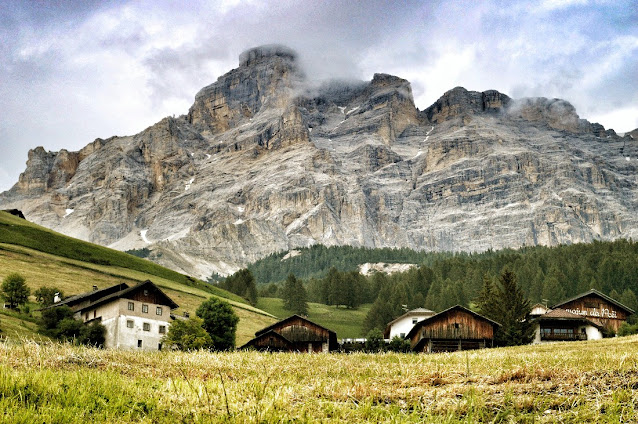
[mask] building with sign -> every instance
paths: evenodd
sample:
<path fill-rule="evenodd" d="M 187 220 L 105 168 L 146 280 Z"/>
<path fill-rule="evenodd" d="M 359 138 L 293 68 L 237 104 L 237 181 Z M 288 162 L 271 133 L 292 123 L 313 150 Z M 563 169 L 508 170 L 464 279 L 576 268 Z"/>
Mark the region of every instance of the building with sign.
<path fill-rule="evenodd" d="M 593 289 L 589 291 L 554 305 L 544 313 L 530 316 L 538 323 L 534 343 L 554 341 L 593 340 L 602 338 L 604 335 L 616 333 L 620 327 L 634 311 L 630 308 L 594 289 Z"/>

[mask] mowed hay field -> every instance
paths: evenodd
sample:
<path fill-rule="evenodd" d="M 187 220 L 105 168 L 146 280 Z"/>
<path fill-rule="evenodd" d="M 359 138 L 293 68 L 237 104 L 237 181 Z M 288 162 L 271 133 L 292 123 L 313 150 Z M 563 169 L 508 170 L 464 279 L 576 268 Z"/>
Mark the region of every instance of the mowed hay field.
<path fill-rule="evenodd" d="M 427 355 L 423 354 L 293 354 L 246 352 L 219 353 L 199 352 L 129 352 L 107 351 L 48 343 L 0 344 L 0 421 L 4 423 L 143 422 L 153 423 L 276 422 L 544 422 L 638 422 L 638 336 L 593 341 Z"/>

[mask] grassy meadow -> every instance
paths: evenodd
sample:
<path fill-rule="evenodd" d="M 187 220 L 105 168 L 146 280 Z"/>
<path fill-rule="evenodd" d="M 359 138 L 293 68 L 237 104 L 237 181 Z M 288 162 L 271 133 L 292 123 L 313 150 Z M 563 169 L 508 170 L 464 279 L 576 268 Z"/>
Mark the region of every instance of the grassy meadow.
<path fill-rule="evenodd" d="M 139 422 L 143 423 L 290 422 L 462 422 L 531 423 L 638 422 L 638 336 L 597 341 L 564 343 L 439 354 L 306 354 L 239 352 L 230 353 L 109 351 L 49 343 L 0 343 L 0 422 L 7 423 Z"/>
<path fill-rule="evenodd" d="M 32 293 L 40 287 L 45 286 L 58 287 L 66 296 L 90 291 L 93 285 L 103 288 L 122 282 L 132 285 L 150 279 L 170 296 L 180 307 L 172 312 L 179 314 L 186 312 L 193 314 L 199 305 L 210 296 L 218 296 L 230 302 L 240 319 L 237 332 L 237 344 L 242 344 L 251 339 L 256 331 L 276 321 L 270 314 L 248 304 L 240 297 L 203 282 L 164 268 L 147 260 L 62 235 L 4 212 L 0 212 L 0 281 L 15 271 L 23 276 Z M 29 305 L 32 314 L 20 314 L 0 308 L 0 337 L 37 337 L 35 320 L 38 314 L 35 310 L 39 307 L 32 295 Z"/>
<path fill-rule="evenodd" d="M 365 318 L 371 305 L 367 304 L 362 305 L 355 309 L 349 309 L 342 307 L 337 307 L 316 303 L 308 302 L 308 319 L 336 332 L 338 338 L 357 338 L 365 336 L 362 329 Z M 279 298 L 258 298 L 257 307 L 271 314 L 281 318 L 287 318 L 292 313 L 283 307 L 283 300 Z"/>

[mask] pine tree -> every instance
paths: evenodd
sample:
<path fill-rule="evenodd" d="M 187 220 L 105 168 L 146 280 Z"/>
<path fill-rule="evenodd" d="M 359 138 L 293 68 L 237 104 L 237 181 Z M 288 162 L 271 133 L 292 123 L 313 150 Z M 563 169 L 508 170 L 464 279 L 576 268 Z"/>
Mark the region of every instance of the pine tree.
<path fill-rule="evenodd" d="M 549 276 L 545 281 L 543 287 L 542 295 L 542 299 L 546 299 L 549 306 L 553 305 L 557 303 L 565 298 L 565 292 L 558 279 L 553 276 Z"/>
<path fill-rule="evenodd" d="M 25 278 L 17 273 L 11 273 L 3 281 L 1 288 L 1 294 L 4 299 L 9 305 L 10 308 L 17 308 L 18 306 L 26 303 L 30 294 L 30 290 L 25 283 Z"/>
<path fill-rule="evenodd" d="M 493 286 L 489 278 L 484 277 L 484 285 L 475 302 L 481 314 L 501 324 L 495 336 L 495 342 L 499 345 L 505 346 L 529 344 L 534 337 L 534 327 L 527 318 L 531 308 L 530 302 L 525 297 L 517 282 L 515 274 L 506 268 L 500 276 L 498 285 Z"/>
<path fill-rule="evenodd" d="M 517 283 L 516 276 L 506 268 L 499 278 L 499 286 L 496 292 L 497 311 L 499 312 L 499 316 L 491 317 L 502 325 L 496 335 L 495 340 L 497 344 L 505 346 L 528 344 L 531 342 L 534 336 L 534 325 L 530 323 L 527 317 L 531 309 L 531 305 L 528 299 L 525 298 L 520 287 Z"/>
<path fill-rule="evenodd" d="M 308 311 L 307 298 L 307 293 L 301 280 L 297 279 L 294 274 L 290 273 L 287 278 L 282 290 L 282 295 L 284 302 L 284 308 L 285 308 L 295 314 L 302 315 L 307 315 Z"/>

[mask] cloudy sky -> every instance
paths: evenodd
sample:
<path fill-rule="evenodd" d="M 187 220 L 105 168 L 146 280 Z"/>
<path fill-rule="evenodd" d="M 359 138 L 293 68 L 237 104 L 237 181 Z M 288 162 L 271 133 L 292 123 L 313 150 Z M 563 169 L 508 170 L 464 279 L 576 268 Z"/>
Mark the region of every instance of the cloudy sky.
<path fill-rule="evenodd" d="M 241 51 L 265 43 L 285 44 L 297 50 L 310 78 L 346 77 L 369 80 L 375 72 L 389 73 L 411 80 L 417 108 L 424 109 L 455 85 L 478 91 L 496 89 L 516 98 L 530 96 L 558 97 L 573 103 L 581 117 L 621 132 L 638 128 L 638 3 L 634 0 L 457 1 L 245 0 L 180 1 L 0 0 L 0 192 L 11 187 L 24 169 L 28 150 L 40 145 L 49 150 L 77 150 L 98 137 L 134 134 L 168 115 L 187 113 L 197 91 L 237 65 Z"/>

